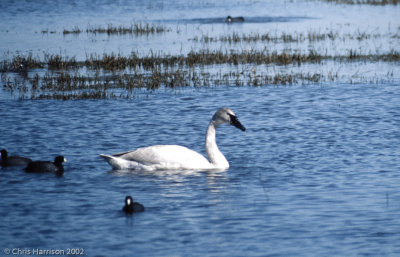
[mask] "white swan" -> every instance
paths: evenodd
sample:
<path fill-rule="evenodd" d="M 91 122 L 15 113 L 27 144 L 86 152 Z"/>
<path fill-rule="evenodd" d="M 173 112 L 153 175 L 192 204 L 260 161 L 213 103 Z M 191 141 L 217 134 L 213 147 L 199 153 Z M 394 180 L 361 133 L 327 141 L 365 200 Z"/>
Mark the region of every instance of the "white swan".
<path fill-rule="evenodd" d="M 245 132 L 245 127 L 239 122 L 233 111 L 227 108 L 221 108 L 215 113 L 210 122 L 207 130 L 205 144 L 206 152 L 210 160 L 208 160 L 202 155 L 185 147 L 177 145 L 158 145 L 140 148 L 136 150 L 109 155 L 101 154 L 100 156 L 106 160 L 115 170 L 122 170 L 127 169 L 155 171 L 156 170 L 225 170 L 229 168 L 229 164 L 225 157 L 220 151 L 216 143 L 216 128 L 222 124 L 226 124 L 233 125 Z"/>

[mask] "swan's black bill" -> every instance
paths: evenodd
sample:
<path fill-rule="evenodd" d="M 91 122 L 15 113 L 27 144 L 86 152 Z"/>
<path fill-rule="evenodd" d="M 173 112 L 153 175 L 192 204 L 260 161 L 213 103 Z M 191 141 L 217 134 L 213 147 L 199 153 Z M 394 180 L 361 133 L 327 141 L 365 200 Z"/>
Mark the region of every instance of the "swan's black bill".
<path fill-rule="evenodd" d="M 246 129 L 239 121 L 235 115 L 229 114 L 230 118 L 230 124 L 243 131 L 247 130 Z"/>

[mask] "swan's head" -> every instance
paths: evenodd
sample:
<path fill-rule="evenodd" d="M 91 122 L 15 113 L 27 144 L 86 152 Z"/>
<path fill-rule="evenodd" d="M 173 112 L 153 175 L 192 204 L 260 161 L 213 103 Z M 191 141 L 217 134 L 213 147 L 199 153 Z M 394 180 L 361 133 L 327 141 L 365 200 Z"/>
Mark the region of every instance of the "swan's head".
<path fill-rule="evenodd" d="M 232 110 L 228 108 L 221 108 L 215 113 L 212 119 L 213 124 L 214 122 L 215 127 L 217 127 L 222 124 L 228 124 L 234 126 L 239 129 L 243 131 L 245 131 L 246 130 L 244 126 L 240 123 L 238 119 Z"/>
<path fill-rule="evenodd" d="M 132 205 L 133 201 L 132 197 L 130 196 L 126 196 L 125 201 L 125 205 L 128 206 Z"/>

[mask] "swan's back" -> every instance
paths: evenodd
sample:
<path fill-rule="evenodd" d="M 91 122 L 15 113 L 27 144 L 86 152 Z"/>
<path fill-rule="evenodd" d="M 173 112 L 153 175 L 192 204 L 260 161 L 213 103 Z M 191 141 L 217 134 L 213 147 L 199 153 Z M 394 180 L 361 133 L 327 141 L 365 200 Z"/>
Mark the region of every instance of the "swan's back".
<path fill-rule="evenodd" d="M 145 147 L 132 151 L 115 154 L 113 156 L 129 161 L 133 161 L 147 166 L 152 165 L 158 165 L 165 166 L 166 169 L 172 168 L 183 169 L 197 167 L 200 169 L 208 169 L 211 165 L 209 161 L 202 155 L 183 146 L 175 145 L 157 145 L 153 146 Z"/>

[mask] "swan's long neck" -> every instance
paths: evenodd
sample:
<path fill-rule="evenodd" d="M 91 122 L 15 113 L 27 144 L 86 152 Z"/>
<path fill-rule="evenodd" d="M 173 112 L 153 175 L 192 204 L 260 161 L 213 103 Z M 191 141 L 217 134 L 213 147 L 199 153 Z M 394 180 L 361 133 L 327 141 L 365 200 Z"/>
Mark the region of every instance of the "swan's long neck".
<path fill-rule="evenodd" d="M 212 165 L 214 165 L 216 169 L 217 168 L 226 169 L 224 168 L 229 168 L 229 164 L 225 157 L 220 151 L 216 143 L 216 127 L 219 125 L 215 125 L 213 121 L 211 121 L 208 127 L 206 135 L 206 142 L 205 144 L 206 152 Z"/>

